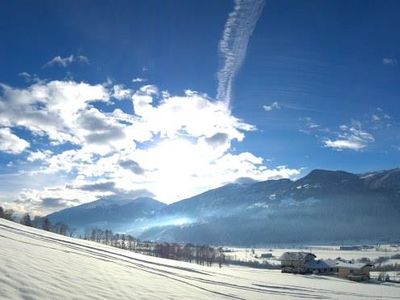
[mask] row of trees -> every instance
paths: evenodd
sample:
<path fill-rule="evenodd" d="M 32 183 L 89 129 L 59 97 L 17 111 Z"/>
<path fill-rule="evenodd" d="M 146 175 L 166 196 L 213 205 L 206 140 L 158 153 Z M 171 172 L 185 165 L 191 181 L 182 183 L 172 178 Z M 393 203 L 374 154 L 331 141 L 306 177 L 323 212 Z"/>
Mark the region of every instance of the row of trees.
<path fill-rule="evenodd" d="M 128 234 L 115 233 L 111 230 L 105 230 L 97 228 L 93 228 L 85 231 L 84 235 L 77 236 L 84 239 L 135 252 L 158 257 L 197 263 L 197 264 L 211 266 L 217 262 L 221 268 L 225 260 L 225 256 L 222 247 L 215 248 L 205 245 L 201 245 L 170 243 L 142 242 Z M 28 226 L 72 237 L 76 231 L 66 224 L 59 222 L 54 224 L 46 217 L 39 217 L 37 216 L 32 219 L 29 213 L 24 214 L 22 217 L 18 218 L 13 210 L 5 210 L 0 205 L 0 218 L 7 219 Z"/>
<path fill-rule="evenodd" d="M 15 219 L 13 219 L 14 211 L 9 209 L 8 210 L 4 210 L 0 205 L 0 218 L 7 219 L 7 220 L 11 220 L 11 221 Z"/>
<path fill-rule="evenodd" d="M 200 246 L 191 244 L 165 243 L 150 242 L 146 241 L 142 242 L 130 235 L 116 233 L 114 234 L 112 230 L 105 230 L 97 228 L 90 229 L 92 230 L 87 230 L 84 235 L 84 239 L 89 240 L 124 249 L 144 254 L 158 257 L 197 263 L 198 264 L 212 266 L 213 263 L 217 262 L 221 268 L 225 260 L 225 256 L 222 248 L 214 248 L 209 246 L 203 245 Z"/>
<path fill-rule="evenodd" d="M 54 224 L 46 217 L 40 217 L 36 216 L 32 219 L 29 213 L 24 214 L 21 218 L 18 217 L 13 210 L 9 209 L 5 209 L 0 206 L 0 218 L 6 219 L 11 221 L 18 222 L 23 225 L 40 229 L 60 234 L 67 236 L 73 236 L 75 229 L 69 227 L 68 225 L 61 222 L 58 222 Z"/>
<path fill-rule="evenodd" d="M 86 240 L 89 240 L 100 243 L 123 249 L 134 251 L 137 249 L 138 240 L 133 237 L 134 236 L 123 234 L 115 233 L 111 230 L 105 230 L 97 228 L 93 228 L 86 231 L 83 238 Z M 83 236 L 78 236 L 81 238 Z"/>

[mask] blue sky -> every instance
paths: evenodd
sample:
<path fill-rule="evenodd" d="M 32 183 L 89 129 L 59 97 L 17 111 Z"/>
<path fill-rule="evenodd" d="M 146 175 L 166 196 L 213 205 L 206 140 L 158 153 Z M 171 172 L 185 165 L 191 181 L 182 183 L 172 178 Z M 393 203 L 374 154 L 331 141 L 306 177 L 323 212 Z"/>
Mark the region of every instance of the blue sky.
<path fill-rule="evenodd" d="M 6 1 L 0 5 L 0 202 L 19 210 L 27 209 L 44 213 L 111 195 L 123 197 L 151 196 L 169 203 L 243 177 L 261 180 L 283 177 L 296 178 L 315 168 L 337 169 L 358 172 L 399 167 L 400 158 L 400 36 L 399 1 L 252 1 L 72 1 Z"/>

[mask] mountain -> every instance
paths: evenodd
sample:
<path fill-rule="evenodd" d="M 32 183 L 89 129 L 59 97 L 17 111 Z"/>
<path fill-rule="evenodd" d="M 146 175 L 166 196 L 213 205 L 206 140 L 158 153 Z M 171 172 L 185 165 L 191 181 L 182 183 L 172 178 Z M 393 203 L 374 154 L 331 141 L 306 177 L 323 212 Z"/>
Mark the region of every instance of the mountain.
<path fill-rule="evenodd" d="M 299 242 L 319 242 L 361 240 L 386 240 L 399 237 L 400 232 L 398 221 L 400 217 L 400 180 L 395 177 L 400 171 L 396 170 L 381 171 L 367 178 L 362 174 L 354 174 L 342 171 L 314 170 L 304 177 L 295 181 L 285 179 L 260 182 L 247 185 L 230 184 L 178 202 L 165 207 L 157 214 L 190 220 L 187 224 L 152 227 L 141 234 L 141 238 L 199 243 L 246 245 Z"/>
<path fill-rule="evenodd" d="M 361 175 L 361 178 L 364 182 L 370 189 L 379 190 L 390 190 L 400 192 L 400 170 L 398 167 L 397 169 L 387 170 L 389 171 L 372 172 Z"/>
<path fill-rule="evenodd" d="M 313 170 L 306 176 L 295 181 L 284 179 L 255 182 L 247 180 L 241 180 L 168 205 L 159 204 L 151 213 L 135 211 L 130 216 L 128 210 L 124 211 L 123 223 L 115 227 L 111 220 L 121 220 L 120 216 L 112 219 L 112 215 L 120 211 L 114 207 L 101 209 L 96 205 L 96 222 L 107 221 L 106 225 L 112 228 L 120 228 L 144 239 L 181 242 L 204 243 L 234 245 L 262 245 L 277 243 L 321 242 L 359 240 L 388 240 L 399 237 L 400 231 L 398 224 L 400 217 L 400 169 L 357 174 L 341 171 Z M 78 214 L 74 219 L 84 222 Z M 73 208 L 58 212 L 70 216 L 64 212 Z M 81 212 L 84 205 L 76 209 Z M 68 217 L 63 220 L 68 223 Z M 110 218 L 103 218 L 104 214 Z"/>
<path fill-rule="evenodd" d="M 143 198 L 131 199 L 121 199 L 115 200 L 110 198 L 102 199 L 59 211 L 52 214 L 48 215 L 49 219 L 53 222 L 62 222 L 67 224 L 74 228 L 81 229 L 96 227 L 107 228 L 118 230 L 123 229 L 125 225 L 141 218 L 149 218 L 155 215 L 156 212 L 166 206 L 166 204 L 150 198 L 144 197 Z"/>

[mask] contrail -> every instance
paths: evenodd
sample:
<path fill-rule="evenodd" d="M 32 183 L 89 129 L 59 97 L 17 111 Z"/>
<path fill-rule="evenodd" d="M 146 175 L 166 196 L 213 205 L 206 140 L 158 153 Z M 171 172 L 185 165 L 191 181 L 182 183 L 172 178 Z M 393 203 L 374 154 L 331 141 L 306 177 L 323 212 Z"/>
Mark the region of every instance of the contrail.
<path fill-rule="evenodd" d="M 245 57 L 249 39 L 262 12 L 264 5 L 264 0 L 235 0 L 235 5 L 233 11 L 230 13 L 223 32 L 222 38 L 219 43 L 219 53 L 222 59 L 222 63 L 221 67 L 217 73 L 218 86 L 217 95 L 217 99 L 224 102 L 229 106 L 231 99 L 233 81 Z"/>

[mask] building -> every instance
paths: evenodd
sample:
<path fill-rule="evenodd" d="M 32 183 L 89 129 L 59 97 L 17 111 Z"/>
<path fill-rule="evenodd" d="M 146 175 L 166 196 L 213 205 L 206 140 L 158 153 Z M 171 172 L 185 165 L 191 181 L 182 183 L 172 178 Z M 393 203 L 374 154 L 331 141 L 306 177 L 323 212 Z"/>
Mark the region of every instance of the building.
<path fill-rule="evenodd" d="M 314 254 L 305 252 L 284 252 L 279 259 L 281 262 L 281 269 L 282 273 L 295 273 L 304 274 L 308 272 L 307 268 L 307 264 L 315 260 L 316 256 Z"/>
<path fill-rule="evenodd" d="M 355 281 L 360 281 L 369 280 L 370 278 L 370 271 L 373 265 L 368 263 L 356 263 L 342 262 L 338 262 L 338 277 Z"/>
<path fill-rule="evenodd" d="M 354 263 L 340 259 L 334 260 L 329 259 L 325 260 L 316 260 L 316 256 L 314 254 L 305 252 L 284 252 L 280 258 L 281 264 L 281 269 L 282 273 L 309 274 L 318 274 L 322 275 L 324 274 L 328 275 L 335 274 L 340 278 L 356 281 L 370 280 L 370 271 L 373 265 L 369 263 Z"/>
<path fill-rule="evenodd" d="M 306 263 L 306 273 L 321 274 L 334 274 L 338 272 L 337 261 L 328 259 L 326 260 L 311 260 Z"/>
<path fill-rule="evenodd" d="M 360 246 L 340 246 L 339 250 L 340 248 L 340 250 L 349 251 L 357 251 L 362 250 L 362 247 Z"/>
<path fill-rule="evenodd" d="M 272 253 L 262 253 L 260 257 L 265 259 L 268 258 L 272 258 L 273 257 Z"/>

